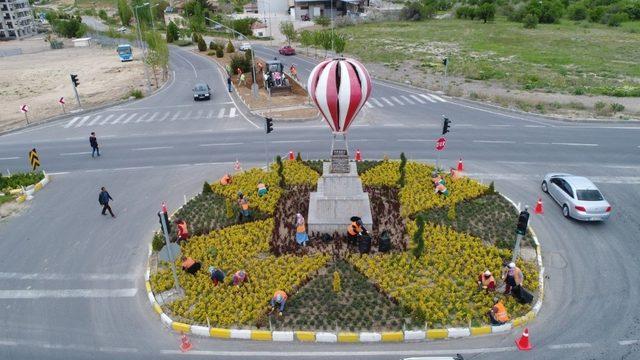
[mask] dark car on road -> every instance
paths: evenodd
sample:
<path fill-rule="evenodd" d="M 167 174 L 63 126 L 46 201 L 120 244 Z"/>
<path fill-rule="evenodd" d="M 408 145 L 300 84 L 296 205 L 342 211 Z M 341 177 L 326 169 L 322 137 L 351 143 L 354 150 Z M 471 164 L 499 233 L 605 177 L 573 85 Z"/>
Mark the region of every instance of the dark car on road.
<path fill-rule="evenodd" d="M 210 100 L 211 96 L 211 88 L 205 83 L 196 83 L 193 89 L 193 93 L 194 101 L 203 100 Z"/>
<path fill-rule="evenodd" d="M 296 53 L 294 48 L 288 45 L 287 45 L 285 46 L 284 46 L 279 49 L 279 53 L 282 55 L 295 55 Z"/>

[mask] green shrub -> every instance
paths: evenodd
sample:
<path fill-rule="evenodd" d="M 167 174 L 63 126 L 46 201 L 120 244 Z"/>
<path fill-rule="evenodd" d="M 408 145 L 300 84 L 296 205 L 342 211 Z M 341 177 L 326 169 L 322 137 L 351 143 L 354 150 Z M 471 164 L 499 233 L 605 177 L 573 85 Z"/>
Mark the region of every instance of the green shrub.
<path fill-rule="evenodd" d="M 205 181 L 203 185 L 202 195 L 203 194 L 212 194 L 213 192 L 210 184 L 206 181 Z"/>
<path fill-rule="evenodd" d="M 423 233 L 424 235 L 425 219 L 423 215 L 419 215 L 417 219 L 417 229 L 414 234 L 413 239 L 414 245 L 413 249 L 413 253 L 414 257 L 419 258 L 422 254 L 424 250 L 424 238 Z"/>
<path fill-rule="evenodd" d="M 152 247 L 153 251 L 158 252 L 164 247 L 165 243 L 164 235 L 158 232 L 155 232 L 153 238 L 152 243 Z"/>
<path fill-rule="evenodd" d="M 175 45 L 183 47 L 192 45 L 192 41 L 184 39 L 185 40 L 175 40 L 174 43 Z"/>
<path fill-rule="evenodd" d="M 523 27 L 527 29 L 534 29 L 537 27 L 538 23 L 538 17 L 532 14 L 529 14 L 525 16 L 523 20 Z"/>
<path fill-rule="evenodd" d="M 615 14 L 607 14 L 606 17 L 606 23 L 607 25 L 612 27 L 616 27 L 620 26 L 623 22 L 625 22 L 629 20 L 629 16 L 625 13 L 617 13 Z"/>
<path fill-rule="evenodd" d="M 588 10 L 586 6 L 582 3 L 574 3 L 567 8 L 568 14 L 568 18 L 575 21 L 579 21 L 584 20 L 587 18 L 588 14 Z"/>
<path fill-rule="evenodd" d="M 129 97 L 133 97 L 136 99 L 140 99 L 144 97 L 144 96 L 143 92 L 139 89 L 133 89 L 128 93 Z"/>
<path fill-rule="evenodd" d="M 224 57 L 224 53 L 222 47 L 221 49 L 220 47 L 216 49 L 215 54 L 217 58 L 222 58 Z"/>
<path fill-rule="evenodd" d="M 207 55 L 210 56 L 214 56 L 216 55 L 216 51 L 212 50 L 211 50 L 207 52 Z"/>
<path fill-rule="evenodd" d="M 226 52 L 229 53 L 233 53 L 235 52 L 235 48 L 230 40 L 229 40 L 226 46 Z"/>
<path fill-rule="evenodd" d="M 214 41 L 210 41 L 209 45 L 209 49 L 212 50 L 216 50 L 218 45 Z"/>
<path fill-rule="evenodd" d="M 0 173 L 0 190 L 15 189 L 25 186 L 32 185 L 38 182 L 44 178 L 44 176 L 42 173 L 31 172 L 27 173 L 17 173 L 13 174 L 9 177 L 3 176 Z"/>
<path fill-rule="evenodd" d="M 207 46 L 205 41 L 204 41 L 203 37 L 199 35 L 197 44 L 198 46 L 198 50 L 201 52 L 203 52 L 207 50 Z"/>
<path fill-rule="evenodd" d="M 617 103 L 613 103 L 609 105 L 611 109 L 614 113 L 616 112 L 620 112 L 624 111 L 625 107 L 621 104 Z"/>
<path fill-rule="evenodd" d="M 246 59 L 246 57 L 239 55 L 233 55 L 231 59 L 231 61 L 230 65 L 234 72 L 235 72 L 237 68 L 239 68 L 245 73 L 247 73 L 251 71 L 251 62 Z"/>
<path fill-rule="evenodd" d="M 606 107 L 606 103 L 602 102 L 603 101 L 599 101 L 595 103 L 594 108 L 594 109 L 599 110 L 601 110 L 605 108 Z"/>
<path fill-rule="evenodd" d="M 606 11 L 606 8 L 603 6 L 598 6 L 589 10 L 588 15 L 589 21 L 594 22 L 600 22 L 602 18 Z"/>

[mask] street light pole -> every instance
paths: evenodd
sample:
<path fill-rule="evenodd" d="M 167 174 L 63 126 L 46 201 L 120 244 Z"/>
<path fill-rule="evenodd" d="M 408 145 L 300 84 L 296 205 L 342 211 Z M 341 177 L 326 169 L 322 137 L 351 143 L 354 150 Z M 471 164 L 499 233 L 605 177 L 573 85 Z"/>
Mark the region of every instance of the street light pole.
<path fill-rule="evenodd" d="M 333 0 L 330 1 L 331 7 L 331 51 L 334 52 L 334 15 L 333 4 Z"/>
<path fill-rule="evenodd" d="M 156 4 L 154 5 L 149 7 L 150 14 L 151 18 L 152 29 L 155 34 L 155 27 L 154 18 L 153 14 L 152 9 L 153 8 L 159 5 L 160 4 Z M 146 3 L 144 4 L 148 4 L 150 3 Z"/>
<path fill-rule="evenodd" d="M 147 94 L 151 92 L 151 88 L 149 75 L 147 67 L 146 59 L 147 59 L 146 53 L 146 49 L 145 44 L 142 37 L 141 26 L 137 12 L 138 7 L 146 6 L 144 4 L 143 5 L 135 6 L 134 9 L 134 14 L 136 18 L 136 24 L 138 35 L 139 40 L 143 50 L 143 64 L 146 81 Z"/>

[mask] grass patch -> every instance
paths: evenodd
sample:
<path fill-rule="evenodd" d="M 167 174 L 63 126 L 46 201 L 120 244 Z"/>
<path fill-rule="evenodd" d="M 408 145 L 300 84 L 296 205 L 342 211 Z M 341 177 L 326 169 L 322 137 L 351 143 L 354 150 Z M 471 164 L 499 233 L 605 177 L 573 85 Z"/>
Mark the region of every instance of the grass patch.
<path fill-rule="evenodd" d="M 491 24 L 454 19 L 433 20 L 421 22 L 390 22 L 382 24 L 366 24 L 341 29 L 349 38 L 346 51 L 366 61 L 390 64 L 405 61 L 421 62 L 426 58 L 437 58 L 450 57 L 449 73 L 469 79 L 484 80 L 497 80 L 520 89 L 575 93 L 598 94 L 617 96 L 637 96 L 640 91 L 640 64 L 629 59 L 640 59 L 640 47 L 630 45 L 640 42 L 640 26 L 635 23 L 624 23 L 622 28 L 612 28 L 605 25 L 593 24 L 586 28 L 568 21 L 557 24 L 539 24 L 536 30 L 523 29 L 520 23 L 509 22 L 501 17 Z M 437 67 L 420 67 L 418 71 L 440 74 L 445 70 L 439 62 Z"/>
<path fill-rule="evenodd" d="M 15 198 L 15 196 L 11 195 L 0 195 L 0 205 L 13 201 Z"/>
<path fill-rule="evenodd" d="M 33 172 L 27 173 L 17 173 L 13 174 L 9 177 L 3 176 L 0 173 L 0 190 L 15 189 L 24 186 L 32 185 L 38 182 L 44 178 L 44 176 L 41 172 L 37 173 Z"/>

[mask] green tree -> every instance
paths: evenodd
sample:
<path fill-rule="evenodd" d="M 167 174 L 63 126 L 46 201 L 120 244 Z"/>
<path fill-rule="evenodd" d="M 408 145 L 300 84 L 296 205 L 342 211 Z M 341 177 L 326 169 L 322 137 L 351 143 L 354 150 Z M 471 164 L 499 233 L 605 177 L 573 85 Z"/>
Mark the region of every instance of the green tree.
<path fill-rule="evenodd" d="M 75 17 L 68 20 L 62 19 L 58 19 L 52 24 L 55 32 L 61 36 L 68 38 L 78 37 L 82 37 L 86 31 L 86 27 L 81 21 L 80 17 Z"/>
<path fill-rule="evenodd" d="M 235 51 L 235 47 L 234 47 L 232 42 L 229 40 L 226 46 L 226 52 L 229 53 L 234 53 Z"/>
<path fill-rule="evenodd" d="M 576 21 L 586 20 L 588 13 L 587 7 L 582 3 L 574 3 L 567 8 L 568 14 L 569 19 Z"/>
<path fill-rule="evenodd" d="M 104 9 L 100 9 L 102 10 L 99 10 L 98 15 L 99 18 L 106 22 L 109 18 L 108 15 Z"/>
<path fill-rule="evenodd" d="M 538 19 L 538 23 L 555 23 L 559 21 L 563 14 L 564 10 L 564 6 L 560 0 L 531 0 L 526 8 L 526 13 L 535 15 Z"/>
<path fill-rule="evenodd" d="M 312 32 L 308 30 L 303 30 L 300 34 L 299 36 L 301 44 L 301 45 L 305 47 L 307 55 L 309 54 L 309 47 L 313 45 L 314 43 L 314 36 Z"/>
<path fill-rule="evenodd" d="M 202 52 L 207 50 L 207 46 L 205 41 L 201 35 L 199 35 L 197 43 L 198 49 L 198 50 Z"/>
<path fill-rule="evenodd" d="M 319 16 L 314 18 L 314 22 L 315 24 L 320 26 L 325 27 L 329 26 L 331 22 L 331 20 L 329 17 L 323 16 Z"/>
<path fill-rule="evenodd" d="M 489 3 L 485 3 L 480 6 L 477 11 L 477 15 L 478 19 L 483 20 L 484 23 L 487 23 L 487 21 L 493 21 L 493 20 L 495 16 L 496 9 L 494 4 Z"/>
<path fill-rule="evenodd" d="M 346 38 L 343 34 L 335 33 L 331 36 L 333 36 L 333 46 L 335 53 L 339 54 L 343 53 L 346 46 Z"/>
<path fill-rule="evenodd" d="M 291 45 L 291 41 L 296 41 L 298 35 L 296 31 L 292 22 L 290 21 L 284 21 L 280 23 L 280 29 L 281 33 L 285 36 L 289 45 Z"/>
<path fill-rule="evenodd" d="M 166 80 L 168 72 L 169 56 L 169 51 L 166 40 L 162 38 L 161 33 L 152 31 L 145 34 L 145 40 L 148 45 L 149 50 L 146 59 L 147 63 L 152 69 L 155 81 L 156 87 L 158 87 L 157 71 L 161 71 L 163 80 Z"/>
<path fill-rule="evenodd" d="M 128 26 L 130 22 L 133 15 L 132 10 L 129 6 L 126 0 L 118 0 L 118 15 L 120 19 L 123 26 Z"/>
<path fill-rule="evenodd" d="M 523 22 L 523 27 L 529 29 L 533 29 L 537 27 L 538 23 L 538 17 L 533 14 L 529 14 L 524 17 Z"/>
<path fill-rule="evenodd" d="M 166 38 L 168 43 L 172 43 L 172 42 L 177 40 L 181 37 L 180 36 L 179 30 L 176 24 L 172 21 L 171 20 L 167 26 L 167 30 Z"/>
<path fill-rule="evenodd" d="M 131 8 L 135 12 L 134 15 L 137 13 L 137 17 L 140 22 L 141 30 L 147 28 L 151 28 L 151 15 L 149 6 L 144 4 L 148 4 L 147 0 L 131 0 Z"/>
<path fill-rule="evenodd" d="M 405 186 L 406 178 L 406 167 L 407 159 L 403 151 L 400 156 L 399 174 L 400 174 L 398 181 L 398 186 L 402 188 L 403 187 Z"/>

